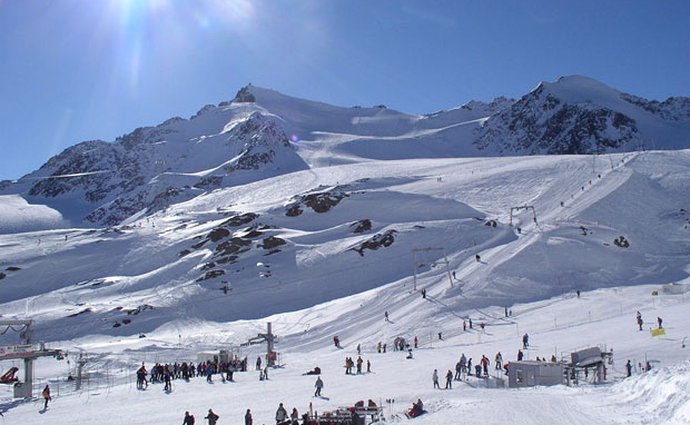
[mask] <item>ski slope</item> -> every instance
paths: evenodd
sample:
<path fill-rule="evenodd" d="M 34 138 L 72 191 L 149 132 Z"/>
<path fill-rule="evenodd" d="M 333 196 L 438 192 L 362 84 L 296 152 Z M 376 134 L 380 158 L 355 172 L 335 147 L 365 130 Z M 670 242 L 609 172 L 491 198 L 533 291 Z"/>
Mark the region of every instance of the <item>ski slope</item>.
<path fill-rule="evenodd" d="M 419 397 L 431 413 L 413 421 L 422 424 L 491 423 L 541 424 L 545 423 L 672 424 L 688 422 L 688 349 L 681 346 L 689 332 L 687 295 L 649 295 L 669 283 L 689 284 L 690 228 L 690 150 L 581 156 L 344 161 L 209 192 L 146 216 L 135 216 L 118 227 L 95 229 L 23 226 L 29 230 L 1 234 L 0 314 L 3 318 L 30 317 L 36 321 L 34 338 L 68 351 L 71 364 L 50 359 L 39 360 L 34 373 L 38 387 L 49 381 L 58 395 L 48 410 L 39 414 L 40 402 L 11 401 L 11 387 L 0 388 L 0 405 L 6 423 L 129 423 L 153 416 L 162 423 L 181 421 L 186 409 L 201 420 L 210 406 L 221 416 L 219 423 L 240 423 L 247 407 L 253 410 L 256 423 L 269 423 L 279 402 L 303 412 L 311 402 L 319 412 L 370 398 L 385 405 L 388 421 L 407 422 L 401 414 Z M 432 390 L 431 372 L 452 369 L 463 351 L 476 362 L 484 353 L 491 361 L 499 350 L 506 360 L 514 358 L 525 331 L 533 342 L 527 357 L 565 357 L 573 350 L 599 344 L 615 350 L 608 384 L 514 390 L 487 388 L 484 380 L 455 381 L 453 390 Z M 133 374 L 140 363 L 196 361 L 196 352 L 227 347 L 248 358 L 250 366 L 263 347 L 239 345 L 264 330 L 267 322 L 273 323 L 283 367 L 270 371 L 270 381 L 259 381 L 257 371 L 236 374 L 236 383 L 176 382 L 173 393 L 165 394 L 159 384 L 137 392 Z M 81 392 L 74 392 L 64 377 L 74 369 L 77 353 L 86 355 L 90 382 Z M 345 356 L 355 356 L 360 343 L 374 373 L 347 377 L 342 367 Z M 643 313 L 646 329 L 654 327 L 657 315 L 663 317 L 667 335 L 654 338 L 636 329 L 635 311 Z M 413 360 L 389 349 L 397 336 L 421 341 Z M 653 371 L 623 380 L 625 361 L 653 360 Z M 314 379 L 301 374 L 317 365 L 322 367 L 326 399 L 312 399 Z M 315 212 L 305 199 L 314 194 L 325 194 L 339 201 L 324 212 Z M 391 244 L 365 249 L 364 244 L 383 234 L 393 235 Z M 21 200 L 2 196 L 0 207 L 10 210 Z M 533 205 L 537 220 L 523 209 L 511 216 L 511 207 Z M 388 342 L 389 353 L 374 353 L 378 341 Z M 237 258 L 226 261 L 223 248 L 231 246 Z M 352 230 L 366 219 L 372 227 L 359 233 Z M 463 333 L 462 321 L 472 318 L 475 328 Z M 630 243 L 627 249 L 612 243 L 622 235 Z M 332 336 L 338 335 L 345 348 L 334 349 Z M 0 344 L 17 342 L 10 331 Z M 257 216 L 235 225 L 246 213 Z M 286 213 L 297 206 L 302 213 L 292 216 Z M 224 274 L 207 278 L 216 269 Z M 266 248 L 280 238 L 284 243 Z"/>

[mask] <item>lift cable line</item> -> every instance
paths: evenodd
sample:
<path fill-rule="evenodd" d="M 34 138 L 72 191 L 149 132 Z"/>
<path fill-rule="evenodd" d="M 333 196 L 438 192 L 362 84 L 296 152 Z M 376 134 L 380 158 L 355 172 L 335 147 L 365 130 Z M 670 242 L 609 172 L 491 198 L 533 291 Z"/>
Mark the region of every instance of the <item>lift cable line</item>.
<path fill-rule="evenodd" d="M 434 263 L 440 263 L 446 265 L 446 271 L 450 284 L 451 288 L 454 286 L 452 277 L 449 266 L 449 262 L 444 248 L 430 247 L 425 248 L 421 248 L 413 249 L 414 264 L 413 277 L 413 288 L 416 292 L 417 288 L 417 268 L 424 263 L 419 263 L 417 260 L 417 252 L 437 252 L 439 251 L 443 253 L 443 260 L 435 260 Z"/>

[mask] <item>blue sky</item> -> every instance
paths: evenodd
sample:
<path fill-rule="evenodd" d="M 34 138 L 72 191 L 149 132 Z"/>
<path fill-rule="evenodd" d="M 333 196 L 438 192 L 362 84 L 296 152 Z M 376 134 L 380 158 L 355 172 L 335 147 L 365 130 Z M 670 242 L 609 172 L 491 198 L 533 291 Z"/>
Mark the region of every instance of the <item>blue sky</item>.
<path fill-rule="evenodd" d="M 82 140 L 111 140 L 140 126 L 157 124 L 173 116 L 189 117 L 204 105 L 231 99 L 239 88 L 249 82 L 294 96 L 345 106 L 382 104 L 408 113 L 424 113 L 457 106 L 473 99 L 488 101 L 497 96 L 520 97 L 542 80 L 552 81 L 563 75 L 578 74 L 590 76 L 615 88 L 647 98 L 662 100 L 669 96 L 690 96 L 690 1 L 588 1 L 501 1 L 255 0 L 0 0 L 0 178 L 17 178 L 39 167 L 53 155 Z"/>

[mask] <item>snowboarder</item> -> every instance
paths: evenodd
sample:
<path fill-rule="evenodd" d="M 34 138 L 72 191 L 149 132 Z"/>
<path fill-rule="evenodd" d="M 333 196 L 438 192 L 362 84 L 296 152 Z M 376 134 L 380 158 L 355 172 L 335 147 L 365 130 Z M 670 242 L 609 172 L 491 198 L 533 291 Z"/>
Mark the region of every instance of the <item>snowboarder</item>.
<path fill-rule="evenodd" d="M 208 413 L 208 415 L 204 418 L 208 420 L 208 424 L 211 425 L 215 425 L 219 417 L 219 416 L 212 411 L 213 410 L 209 408 Z"/>
<path fill-rule="evenodd" d="M 52 398 L 50 394 L 50 390 L 49 385 L 46 385 L 42 392 L 42 396 L 44 399 L 44 410 L 47 410 L 48 404 L 48 402 L 52 400 Z"/>
<path fill-rule="evenodd" d="M 245 425 L 253 425 L 253 420 L 252 416 L 251 411 L 250 409 L 247 409 L 244 419 Z"/>
<path fill-rule="evenodd" d="M 475 257 L 476 262 L 480 262 L 481 260 L 481 258 L 479 254 L 476 254 Z"/>
<path fill-rule="evenodd" d="M 529 345 L 529 337 L 527 333 L 525 333 L 522 338 L 523 345 L 523 349 L 527 349 Z"/>
<path fill-rule="evenodd" d="M 446 382 L 445 389 L 452 389 L 452 385 L 453 373 L 450 369 L 447 371 L 446 378 Z"/>
<path fill-rule="evenodd" d="M 324 385 L 319 375 L 315 383 L 315 387 L 316 389 L 314 395 L 314 397 L 320 397 L 321 395 L 321 391 Z"/>
<path fill-rule="evenodd" d="M 275 415 L 276 423 L 279 424 L 283 423 L 287 418 L 288 417 L 287 412 L 283 406 L 283 403 L 280 403 Z"/>
<path fill-rule="evenodd" d="M 435 368 L 432 376 L 433 384 L 434 389 L 440 389 L 440 387 L 438 379 L 438 372 Z"/>
<path fill-rule="evenodd" d="M 333 338 L 334 344 L 336 348 L 341 348 L 340 343 L 339 337 L 338 336 L 334 336 Z"/>
<path fill-rule="evenodd" d="M 186 410 L 184 420 L 182 425 L 194 425 L 195 421 L 194 416 L 192 415 L 187 411 Z"/>
<path fill-rule="evenodd" d="M 641 313 L 638 311 L 637 310 L 636 316 L 636 320 L 639 327 L 639 331 L 640 331 L 644 330 L 642 329 L 643 321 Z"/>
<path fill-rule="evenodd" d="M 657 317 L 658 327 L 660 329 L 662 329 L 662 325 L 663 321 L 661 317 Z"/>
<path fill-rule="evenodd" d="M 630 377 L 632 373 L 632 365 L 630 360 L 628 360 L 625 366 L 626 367 L 627 377 Z"/>

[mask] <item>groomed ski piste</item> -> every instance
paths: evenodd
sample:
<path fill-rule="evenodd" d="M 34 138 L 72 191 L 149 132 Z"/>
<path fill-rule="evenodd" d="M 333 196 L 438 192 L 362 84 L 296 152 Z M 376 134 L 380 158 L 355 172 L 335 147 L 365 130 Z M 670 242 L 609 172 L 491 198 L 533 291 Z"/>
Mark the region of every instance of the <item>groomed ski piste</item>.
<path fill-rule="evenodd" d="M 35 319 L 35 339 L 68 352 L 66 360 L 43 359 L 35 363 L 33 401 L 12 400 L 12 386 L 0 386 L 4 424 L 69 424 L 180 423 L 189 410 L 200 424 L 210 407 L 220 416 L 219 424 L 243 423 L 245 410 L 252 409 L 255 424 L 272 424 L 279 402 L 289 409 L 326 411 L 370 399 L 383 406 L 387 422 L 429 424 L 681 424 L 690 422 L 689 296 L 664 294 L 663 284 L 689 285 L 690 209 L 690 151 L 657 151 L 607 155 L 374 161 L 310 169 L 237 187 L 218 190 L 111 229 L 49 228 L 60 219 L 44 207 L 27 205 L 13 218 L 17 231 L 0 235 L 4 278 L 0 282 L 1 317 Z M 614 352 L 605 383 L 518 389 L 490 388 L 501 375 L 493 370 L 494 355 L 500 350 L 505 361 L 514 360 L 524 332 L 531 336 L 526 358 L 567 358 L 571 351 L 596 345 Z M 197 352 L 230 348 L 249 360 L 249 372 L 235 373 L 235 381 L 175 380 L 168 394 L 159 383 L 138 391 L 134 373 L 141 363 L 196 361 Z M 218 277 L 203 279 L 216 252 L 210 234 L 231 216 L 256 212 L 263 235 Z M 453 381 L 453 389 L 432 389 L 431 372 L 453 370 L 462 352 L 476 364 L 483 354 L 491 360 L 491 378 Z M 260 381 L 253 360 L 265 352 L 265 345 L 239 346 L 265 329 L 270 321 L 278 338 L 279 368 L 269 369 L 269 379 Z M 347 195 L 328 211 L 319 213 L 306 208 L 300 218 L 285 216 L 298 195 L 317 191 Z M 344 357 L 357 357 L 357 344 L 372 367 L 372 373 L 345 375 Z M 79 392 L 65 379 L 74 369 L 77 353 L 84 355 L 87 379 Z M 396 336 L 420 339 L 412 360 L 392 348 Z M 302 374 L 316 366 L 321 367 L 325 398 L 313 398 L 315 377 Z M 363 243 L 392 229 L 393 243 L 366 250 Z M 420 397 L 429 413 L 410 420 L 403 413 Z M 287 241 L 274 253 L 258 247 L 269 235 Z M 46 411 L 38 393 L 49 382 L 55 396 Z M 369 218 L 373 228 L 363 234 L 353 233 L 351 223 Z M 663 318 L 666 335 L 651 337 L 657 316 Z M 625 361 L 635 364 L 632 378 L 625 378 Z M 645 318 L 642 332 L 634 321 L 637 310 Z M 379 340 L 388 344 L 387 353 L 375 352 Z M 537 220 L 528 210 L 509 211 L 518 206 L 533 206 Z M 14 196 L 1 198 L 2 205 L 21 202 Z M 462 331 L 462 321 L 471 318 L 474 328 Z M 628 248 L 615 245 L 621 235 L 629 242 Z M 636 365 L 651 363 L 652 371 L 642 372 Z M 341 338 L 341 350 L 332 345 L 335 334 Z M 226 295 L 220 289 L 223 281 L 232 286 Z M 2 361 L 3 370 L 21 362 Z M 240 226 L 232 234 L 246 234 L 248 230 Z"/>

